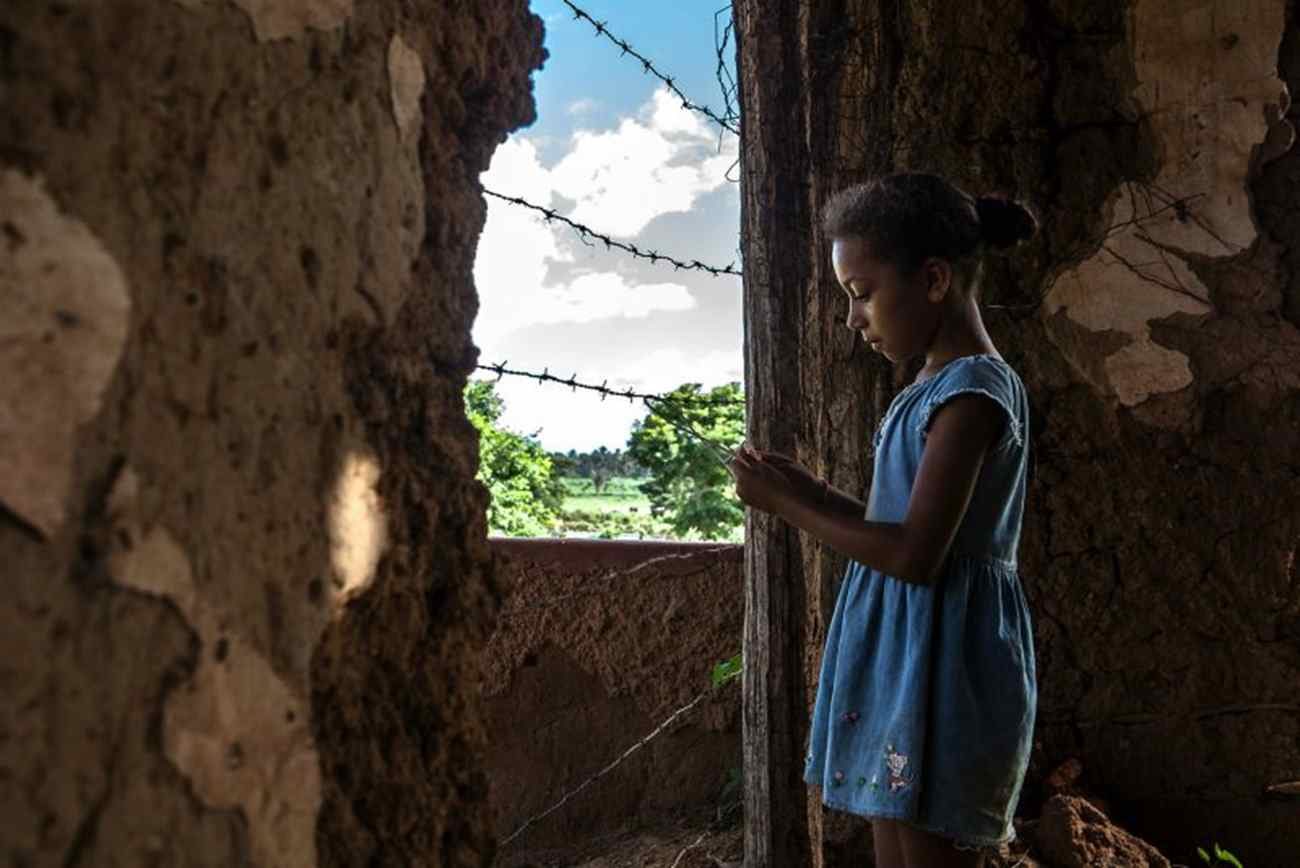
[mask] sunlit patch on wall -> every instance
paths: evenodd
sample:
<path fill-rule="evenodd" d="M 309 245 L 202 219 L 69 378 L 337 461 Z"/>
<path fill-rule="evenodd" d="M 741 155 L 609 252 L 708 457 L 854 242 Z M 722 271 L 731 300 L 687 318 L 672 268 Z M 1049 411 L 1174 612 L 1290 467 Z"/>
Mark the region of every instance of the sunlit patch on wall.
<path fill-rule="evenodd" d="M 380 557 L 387 542 L 387 518 L 376 487 L 381 473 L 379 463 L 371 454 L 363 452 L 349 452 L 342 462 L 329 509 L 329 526 L 334 598 L 340 602 L 367 586 L 373 577 Z"/>

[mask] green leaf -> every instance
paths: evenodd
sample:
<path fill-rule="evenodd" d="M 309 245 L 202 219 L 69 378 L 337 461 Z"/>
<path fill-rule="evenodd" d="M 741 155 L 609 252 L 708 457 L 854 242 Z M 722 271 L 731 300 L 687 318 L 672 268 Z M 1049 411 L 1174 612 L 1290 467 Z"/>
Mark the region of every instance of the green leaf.
<path fill-rule="evenodd" d="M 1242 863 L 1230 852 L 1220 847 L 1217 842 L 1213 845 L 1216 858 L 1220 861 L 1227 863 L 1235 868 L 1243 868 Z"/>
<path fill-rule="evenodd" d="M 487 519 L 491 532 L 513 536 L 546 536 L 555 524 L 564 495 L 564 488 L 554 471 L 553 461 L 535 438 L 499 427 L 498 421 L 504 410 L 504 401 L 496 395 L 494 382 L 481 380 L 468 382 L 464 395 L 466 416 L 479 434 L 479 468 L 476 478 L 486 486 L 489 496 Z"/>
<path fill-rule="evenodd" d="M 1208 864 L 1211 862 L 1209 854 L 1203 848 L 1198 846 L 1197 848 L 1197 852 L 1201 859 Z"/>
<path fill-rule="evenodd" d="M 743 396 L 738 383 L 732 383 L 704 392 L 698 383 L 685 383 L 664 396 L 681 401 L 658 404 L 634 425 L 626 454 L 651 476 L 641 489 L 651 503 L 652 514 L 665 519 L 678 538 L 733 539 L 744 523 L 744 509 L 735 495 L 731 477 L 712 449 L 700 437 L 726 449 L 735 449 L 743 439 L 745 429 Z M 691 403 L 692 399 L 707 398 L 711 403 Z"/>
<path fill-rule="evenodd" d="M 716 688 L 740 675 L 743 669 L 742 654 L 738 653 L 731 658 L 720 662 L 713 667 L 711 674 L 712 685 Z"/>

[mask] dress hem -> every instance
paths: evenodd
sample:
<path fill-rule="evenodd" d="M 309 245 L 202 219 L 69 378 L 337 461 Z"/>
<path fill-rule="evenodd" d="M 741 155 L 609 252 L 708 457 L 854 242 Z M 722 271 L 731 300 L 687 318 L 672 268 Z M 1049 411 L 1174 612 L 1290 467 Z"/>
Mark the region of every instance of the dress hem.
<path fill-rule="evenodd" d="M 916 820 L 903 814 L 877 810 L 864 810 L 842 801 L 823 796 L 822 801 L 825 806 L 868 819 L 881 819 L 898 821 L 917 829 L 941 836 L 952 841 L 959 847 L 967 849 L 993 849 L 1015 841 L 1017 837 L 1013 827 L 1010 834 L 996 838 L 955 832 L 950 829 Z"/>

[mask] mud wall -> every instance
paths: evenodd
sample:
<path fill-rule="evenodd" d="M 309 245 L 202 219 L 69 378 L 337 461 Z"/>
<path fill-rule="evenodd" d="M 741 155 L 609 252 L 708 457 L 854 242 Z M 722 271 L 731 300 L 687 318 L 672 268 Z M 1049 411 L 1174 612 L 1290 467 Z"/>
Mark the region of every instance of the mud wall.
<path fill-rule="evenodd" d="M 476 356 L 468 335 L 477 304 L 469 272 L 484 213 L 475 180 L 506 131 L 534 117 L 528 73 L 541 63 L 541 25 L 520 0 L 457 4 L 324 0 L 65 3 L 9 0 L 0 9 L 0 547 L 5 589 L 0 611 L 0 857 L 9 865 L 489 865 L 492 857 L 478 704 L 463 688 L 496 607 L 474 446 L 459 394 Z"/>
<path fill-rule="evenodd" d="M 1251 863 L 1277 864 L 1277 854 L 1300 852 L 1293 781 L 1300 779 L 1300 632 L 1300 510 L 1300 278 L 1295 267 L 1300 159 L 1292 148 L 1291 100 L 1300 70 L 1294 2 L 906 2 L 739 2 L 745 185 L 763 194 L 746 199 L 746 291 L 787 299 L 785 321 L 802 323 L 797 347 L 763 345 L 751 351 L 751 384 L 789 380 L 790 358 L 798 357 L 799 412 L 780 421 L 806 460 L 847 489 L 869 485 L 869 432 L 911 370 L 867 358 L 844 327 L 842 302 L 830 269 L 828 240 L 784 215 L 812 215 L 840 187 L 883 172 L 912 169 L 943 173 L 974 193 L 1007 193 L 1035 207 L 1044 229 L 1037 241 L 993 266 L 986 278 L 985 317 L 1000 349 L 1026 378 L 1033 401 L 1033 466 L 1020 559 L 1036 618 L 1041 696 L 1035 776 L 1070 755 L 1081 758 L 1090 784 L 1111 795 L 1118 820 L 1149 836 L 1177 861 L 1193 862 L 1192 845 L 1218 839 Z M 804 684 L 812 687 L 841 563 L 818 548 L 800 548 L 808 580 Z M 834 817 L 812 804 L 807 825 L 812 838 L 831 833 Z M 1032 779 L 1023 807 L 1034 814 L 1039 792 Z"/>
<path fill-rule="evenodd" d="M 498 836 L 503 841 L 560 801 L 687 705 L 699 700 L 643 748 L 502 847 L 502 866 L 509 866 L 516 855 L 526 861 L 551 848 L 562 854 L 576 842 L 683 811 L 695 818 L 714 815 L 729 776 L 740 774 L 740 689 L 736 680 L 711 691 L 711 667 L 739 652 L 743 614 L 741 545 L 492 539 L 492 543 L 504 602 L 497 626 L 486 647 L 481 683 L 490 745 L 487 768 Z"/>

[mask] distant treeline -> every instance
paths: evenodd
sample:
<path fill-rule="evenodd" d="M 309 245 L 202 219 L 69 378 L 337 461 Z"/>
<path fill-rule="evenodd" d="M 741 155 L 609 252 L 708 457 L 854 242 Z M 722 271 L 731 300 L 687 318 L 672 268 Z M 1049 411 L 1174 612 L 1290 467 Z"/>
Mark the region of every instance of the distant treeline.
<path fill-rule="evenodd" d="M 595 450 L 581 453 L 571 449 L 567 452 L 551 452 L 550 456 L 557 476 L 586 478 L 592 480 L 596 490 L 602 489 L 609 480 L 618 477 L 644 478 L 649 476 L 649 471 L 636 462 L 628 453 L 621 449 L 612 451 L 602 445 Z"/>

